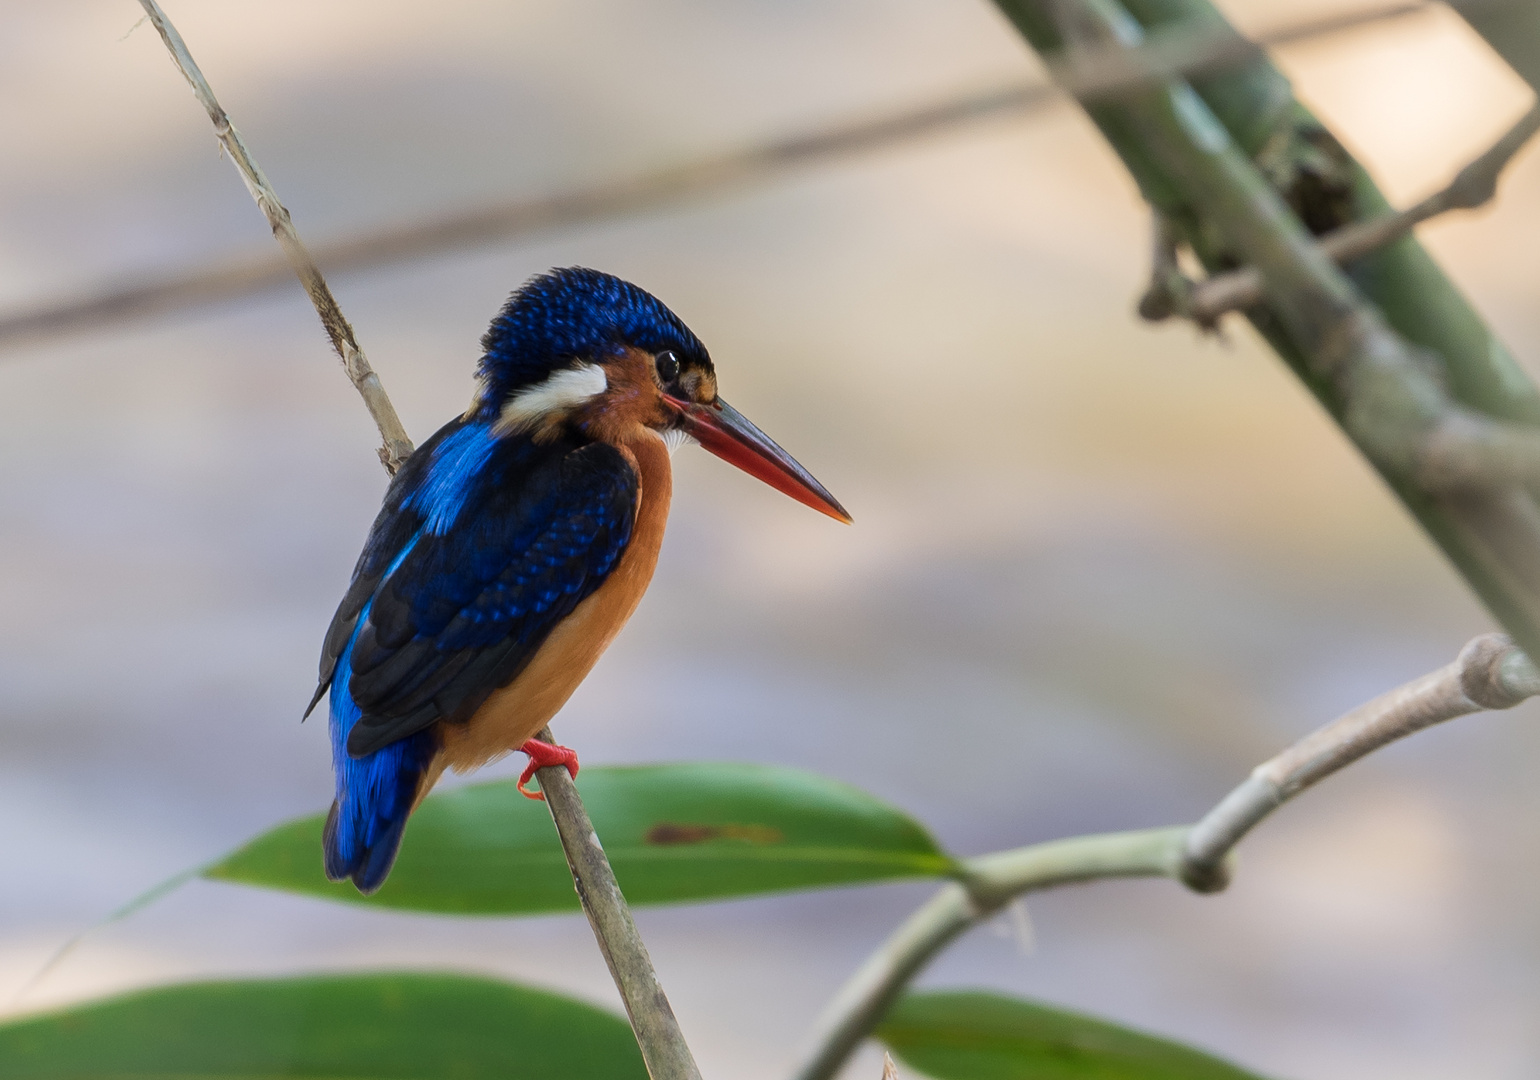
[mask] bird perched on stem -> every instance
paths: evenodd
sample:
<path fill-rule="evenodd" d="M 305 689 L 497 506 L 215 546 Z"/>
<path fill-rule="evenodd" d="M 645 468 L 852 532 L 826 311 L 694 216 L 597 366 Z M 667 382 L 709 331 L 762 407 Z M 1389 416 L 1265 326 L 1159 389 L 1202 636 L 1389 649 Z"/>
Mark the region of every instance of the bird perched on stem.
<path fill-rule="evenodd" d="M 594 270 L 571 267 L 536 277 L 514 293 L 484 336 L 478 388 L 470 407 L 413 453 L 394 477 L 325 639 L 312 711 L 328 689 L 336 795 L 323 834 L 326 873 L 367 893 L 380 888 L 393 864 L 408 817 L 447 767 L 468 771 L 515 749 L 530 755 L 520 791 L 537 768 L 561 763 L 577 774 L 573 752 L 532 739 L 577 687 L 635 609 L 654 572 L 671 500 L 671 450 L 689 440 L 812 507 L 846 523 L 851 519 L 831 494 L 791 457 L 718 396 L 715 370 L 705 347 L 670 309 L 638 287 Z"/>

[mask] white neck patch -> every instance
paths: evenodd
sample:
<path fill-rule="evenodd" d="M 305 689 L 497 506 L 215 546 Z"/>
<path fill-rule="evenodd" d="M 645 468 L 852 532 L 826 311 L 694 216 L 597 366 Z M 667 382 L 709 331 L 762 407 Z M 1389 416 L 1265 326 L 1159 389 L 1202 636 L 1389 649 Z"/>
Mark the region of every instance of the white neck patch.
<path fill-rule="evenodd" d="M 696 440 L 682 428 L 669 428 L 660 433 L 668 451 L 671 457 L 681 446 L 698 444 Z"/>
<path fill-rule="evenodd" d="M 497 425 L 498 431 L 509 433 L 529 428 L 574 409 L 606 391 L 608 384 L 604 370 L 598 365 L 587 363 L 556 371 L 541 382 L 525 388 L 509 398 L 502 408 Z"/>

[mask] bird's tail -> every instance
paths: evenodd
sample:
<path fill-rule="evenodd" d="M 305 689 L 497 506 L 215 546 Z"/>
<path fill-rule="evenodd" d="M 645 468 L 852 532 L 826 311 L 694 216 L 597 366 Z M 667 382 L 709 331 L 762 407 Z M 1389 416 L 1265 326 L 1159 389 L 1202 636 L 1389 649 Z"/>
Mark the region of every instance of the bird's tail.
<path fill-rule="evenodd" d="M 361 893 L 372 894 L 383 884 L 392 867 L 420 787 L 437 750 L 437 740 L 431 730 L 419 732 L 357 759 L 350 755 L 346 746 L 348 734 L 360 714 L 348 691 L 349 671 L 345 654 L 332 683 L 330 721 L 337 792 L 325 825 L 323 840 L 325 873 L 332 881 L 352 880 Z"/>

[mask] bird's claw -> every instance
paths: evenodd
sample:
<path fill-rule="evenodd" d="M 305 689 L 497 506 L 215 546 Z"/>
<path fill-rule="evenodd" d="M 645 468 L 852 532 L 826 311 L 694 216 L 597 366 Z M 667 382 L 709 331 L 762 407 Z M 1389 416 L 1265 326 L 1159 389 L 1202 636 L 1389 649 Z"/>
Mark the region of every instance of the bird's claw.
<path fill-rule="evenodd" d="M 527 798 L 544 801 L 546 797 L 542 791 L 528 789 L 526 785 L 539 769 L 554 766 L 564 766 L 575 780 L 580 768 L 576 753 L 569 748 L 535 739 L 530 739 L 520 747 L 520 751 L 528 755 L 529 763 L 520 776 L 517 786 L 519 792 Z"/>

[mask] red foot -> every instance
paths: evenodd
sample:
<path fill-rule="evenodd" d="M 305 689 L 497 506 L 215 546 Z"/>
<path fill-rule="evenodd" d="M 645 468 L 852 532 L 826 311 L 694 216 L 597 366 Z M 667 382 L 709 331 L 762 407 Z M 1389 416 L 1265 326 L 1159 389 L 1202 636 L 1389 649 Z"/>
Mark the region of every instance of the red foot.
<path fill-rule="evenodd" d="M 545 794 L 540 791 L 531 790 L 525 786 L 539 769 L 554 766 L 565 766 L 574 779 L 578 773 L 579 767 L 576 752 L 566 747 L 552 744 L 531 738 L 519 750 L 529 756 L 529 762 L 519 779 L 517 786 L 519 791 L 528 798 L 545 801 Z"/>

